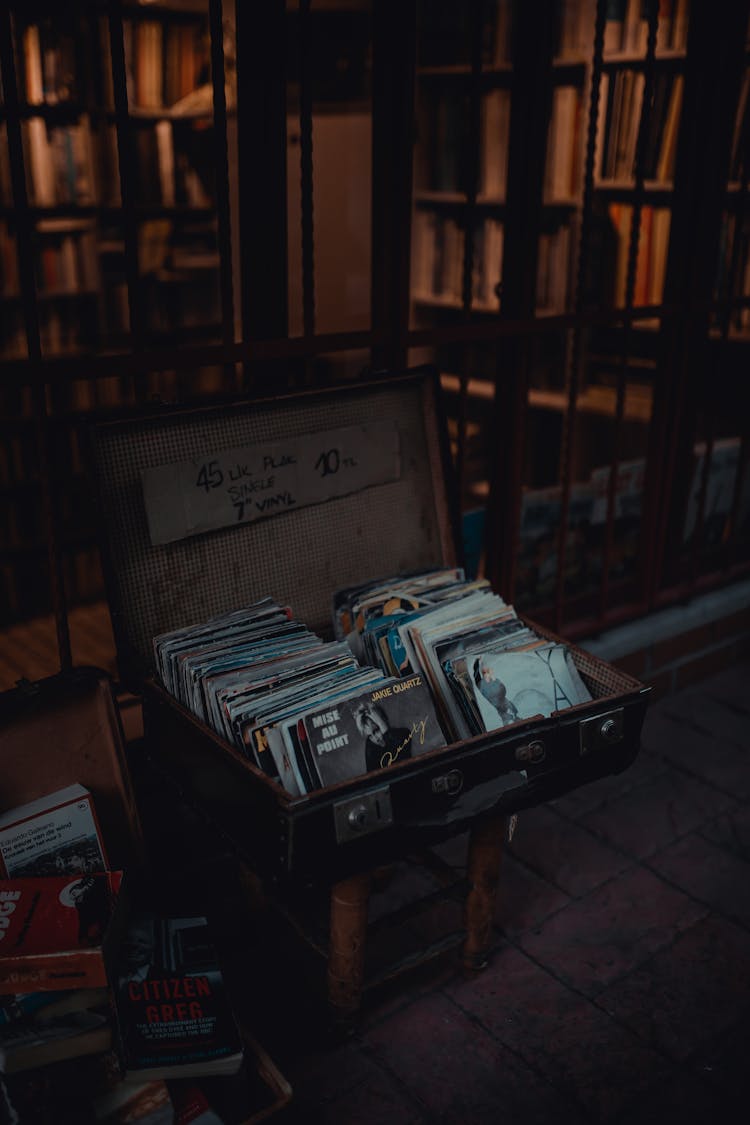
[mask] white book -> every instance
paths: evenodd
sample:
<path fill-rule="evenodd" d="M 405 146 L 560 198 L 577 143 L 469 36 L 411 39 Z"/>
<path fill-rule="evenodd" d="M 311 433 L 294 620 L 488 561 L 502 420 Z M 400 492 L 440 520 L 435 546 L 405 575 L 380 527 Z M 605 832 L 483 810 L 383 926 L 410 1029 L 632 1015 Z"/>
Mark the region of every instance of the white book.
<path fill-rule="evenodd" d="M 44 98 L 40 42 L 38 25 L 32 24 L 26 27 L 23 38 L 23 44 L 26 84 L 26 100 L 31 105 L 43 104 Z"/>
<path fill-rule="evenodd" d="M 628 129 L 624 153 L 623 168 L 623 175 L 629 179 L 635 176 L 635 162 L 637 142 L 641 118 L 645 78 L 643 74 L 639 73 L 634 76 L 631 104 L 627 125 Z"/>
<path fill-rule="evenodd" d="M 668 254 L 671 217 L 671 211 L 667 208 L 654 208 L 652 218 L 648 300 L 649 304 L 661 304 L 663 297 L 663 292 Z"/>
<path fill-rule="evenodd" d="M 161 201 L 164 206 L 174 206 L 175 198 L 174 148 L 173 144 L 172 125 L 169 120 L 159 120 L 155 126 L 155 130 L 157 146 L 158 168 L 161 193 Z"/>
<path fill-rule="evenodd" d="M 602 73 L 600 81 L 595 144 L 594 157 L 594 182 L 600 182 L 604 177 L 604 148 L 608 102 L 609 98 L 609 73 Z"/>
<path fill-rule="evenodd" d="M 510 101 L 509 90 L 492 90 L 482 99 L 482 148 L 481 182 L 480 194 L 492 199 L 504 200 L 506 193 L 508 144 L 510 115 Z"/>
<path fill-rule="evenodd" d="M 504 225 L 497 220 L 489 219 L 486 225 L 487 234 L 485 244 L 485 252 L 487 260 L 487 285 L 488 291 L 487 300 L 491 305 L 496 306 L 500 304 L 499 289 L 502 279 L 504 235 Z"/>
<path fill-rule="evenodd" d="M 75 783 L 0 815 L 0 861 L 7 877 L 41 876 L 107 870 L 107 863 L 91 795 L 82 785 Z"/>
<path fill-rule="evenodd" d="M 31 184 L 34 203 L 38 206 L 54 206 L 56 202 L 55 178 L 51 147 L 48 140 L 45 122 L 41 117 L 30 117 L 26 124 L 31 172 Z"/>

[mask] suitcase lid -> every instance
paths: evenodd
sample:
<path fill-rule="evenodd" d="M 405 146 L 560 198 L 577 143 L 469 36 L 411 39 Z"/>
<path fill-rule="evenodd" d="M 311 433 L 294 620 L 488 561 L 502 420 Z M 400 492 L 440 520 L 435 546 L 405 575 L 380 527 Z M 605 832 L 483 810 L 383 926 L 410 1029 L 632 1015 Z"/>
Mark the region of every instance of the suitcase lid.
<path fill-rule="evenodd" d="M 159 408 L 131 418 L 96 424 L 90 430 L 89 460 L 99 504 L 100 538 L 122 678 L 137 681 L 153 670 L 152 637 L 251 603 L 266 595 L 291 607 L 295 617 L 323 636 L 331 636 L 332 591 L 361 581 L 456 563 L 456 550 L 447 489 L 449 466 L 436 369 L 421 368 L 373 382 L 307 392 L 274 399 L 249 400 L 205 408 Z M 237 522 L 166 542 L 154 542 L 153 497 L 153 470 L 192 463 L 196 472 L 224 454 L 243 449 L 299 449 L 306 435 L 319 435 L 325 448 L 339 435 L 348 448 L 375 447 L 369 484 L 360 480 L 355 490 L 320 501 L 314 484 L 311 502 L 248 522 Z M 156 504 L 157 508 L 176 507 L 174 481 Z M 203 475 L 206 494 L 214 480 Z M 389 445 L 381 457 L 377 447 Z"/>

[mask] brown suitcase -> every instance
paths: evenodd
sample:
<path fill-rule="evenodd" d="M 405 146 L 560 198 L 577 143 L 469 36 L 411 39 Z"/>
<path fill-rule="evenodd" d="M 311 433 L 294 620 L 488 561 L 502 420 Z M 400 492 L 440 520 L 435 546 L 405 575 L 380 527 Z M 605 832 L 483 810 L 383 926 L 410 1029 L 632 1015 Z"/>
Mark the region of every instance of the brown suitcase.
<path fill-rule="evenodd" d="M 626 768 L 637 754 L 649 689 L 595 657 L 574 649 L 576 665 L 592 693 L 592 701 L 542 719 L 530 719 L 303 797 L 293 797 L 173 700 L 153 677 L 152 637 L 271 595 L 322 636 L 331 636 L 331 591 L 370 578 L 455 564 L 454 522 L 446 484 L 449 468 L 435 371 L 421 369 L 400 376 L 279 399 L 248 401 L 190 411 L 167 409 L 95 426 L 91 434 L 91 462 L 98 489 L 111 605 L 122 675 L 143 696 L 146 739 L 156 758 L 183 791 L 207 810 L 259 872 L 276 885 L 337 882 L 476 825 L 480 818 L 503 816 L 550 799 L 588 781 Z M 330 450 L 353 426 L 362 429 L 362 449 L 377 429 L 377 440 L 386 446 L 397 433 L 398 471 L 358 488 L 323 500 L 313 491 L 313 502 L 254 522 L 235 522 L 163 543 L 151 542 L 143 486 L 154 469 L 192 461 L 197 480 L 209 485 L 223 451 L 296 449 L 314 434 L 312 449 Z M 183 535 L 184 478 L 167 516 Z M 332 468 L 322 455 L 314 462 L 320 469 Z"/>

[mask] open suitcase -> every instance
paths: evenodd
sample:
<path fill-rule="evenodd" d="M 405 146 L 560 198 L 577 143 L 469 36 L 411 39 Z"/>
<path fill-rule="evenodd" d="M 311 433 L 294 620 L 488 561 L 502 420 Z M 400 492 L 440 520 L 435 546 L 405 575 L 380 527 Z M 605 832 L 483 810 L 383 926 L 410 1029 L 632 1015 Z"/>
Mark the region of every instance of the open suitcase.
<path fill-rule="evenodd" d="M 545 718 L 530 719 L 302 797 L 293 797 L 182 707 L 158 683 L 153 672 L 152 637 L 250 603 L 269 594 L 322 636 L 331 636 L 331 592 L 362 580 L 456 564 L 455 522 L 447 488 L 450 470 L 435 370 L 421 368 L 398 376 L 280 398 L 189 410 L 162 407 L 139 416 L 98 425 L 91 433 L 92 468 L 98 488 L 111 607 L 123 679 L 143 696 L 145 736 L 153 754 L 177 786 L 196 800 L 245 854 L 262 877 L 284 891 L 296 883 L 356 881 L 362 873 L 471 827 L 480 843 L 472 881 L 486 887 L 495 852 L 494 835 L 507 815 L 548 800 L 591 780 L 625 769 L 637 755 L 649 688 L 594 657 L 574 649 L 575 662 L 593 700 Z M 252 450 L 258 465 L 281 465 L 295 459 L 310 466 L 291 507 L 274 506 L 270 516 L 249 521 L 217 479 Z M 476 902 L 467 905 L 471 958 L 481 960 L 482 933 L 490 926 Z M 361 928 L 362 895 L 344 896 Z M 282 469 L 274 480 L 275 494 L 292 496 Z"/>

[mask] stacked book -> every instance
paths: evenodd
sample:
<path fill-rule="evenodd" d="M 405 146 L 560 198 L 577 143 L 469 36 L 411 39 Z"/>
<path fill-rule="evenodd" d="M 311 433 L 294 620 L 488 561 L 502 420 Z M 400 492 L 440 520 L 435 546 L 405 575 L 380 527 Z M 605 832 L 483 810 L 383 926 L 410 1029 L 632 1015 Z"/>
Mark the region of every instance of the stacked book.
<path fill-rule="evenodd" d="M 73 784 L 0 815 L 0 1051 L 4 1056 L 4 1073 L 14 1074 L 45 1065 L 105 1052 L 113 1045 L 115 1021 L 109 990 L 109 967 L 116 948 L 118 926 L 122 913 L 122 872 L 109 872 L 106 852 L 91 794 L 81 784 Z"/>
<path fill-rule="evenodd" d="M 106 1051 L 113 1045 L 115 1025 L 109 990 L 109 971 L 120 914 L 122 872 L 98 872 L 80 876 L 61 875 L 0 880 L 0 1049 L 4 1055 L 6 1075 L 53 1063 Z"/>
<path fill-rule="evenodd" d="M 235 1021 L 205 917 L 170 918 L 129 914 L 122 872 L 107 870 L 108 860 L 91 793 L 76 783 L 0 815 L 0 1099 L 24 1120 L 54 1120 L 58 1102 L 82 1114 L 65 1120 L 171 1122 L 184 1095 L 192 1105 L 205 1101 L 196 1078 L 238 1075 L 246 1061 L 242 1035 Z M 181 1080 L 170 1090 L 165 1079 Z"/>

